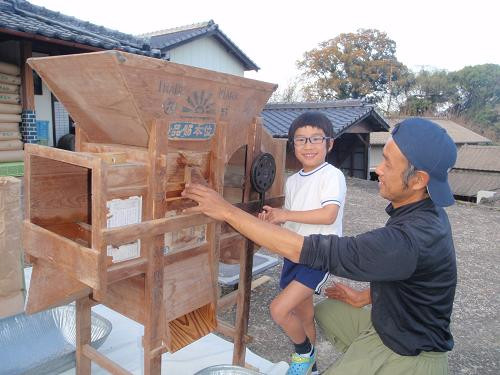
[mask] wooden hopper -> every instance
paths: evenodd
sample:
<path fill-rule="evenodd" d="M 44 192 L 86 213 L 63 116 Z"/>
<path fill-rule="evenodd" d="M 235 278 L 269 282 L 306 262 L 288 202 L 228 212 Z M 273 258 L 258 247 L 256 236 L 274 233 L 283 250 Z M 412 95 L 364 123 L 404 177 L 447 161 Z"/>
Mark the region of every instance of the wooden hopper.
<path fill-rule="evenodd" d="M 68 111 L 76 123 L 76 152 L 26 144 L 25 163 L 26 198 L 23 247 L 33 263 L 33 272 L 27 308 L 30 313 L 77 299 L 78 333 L 77 366 L 82 373 L 89 373 L 91 359 L 113 372 L 119 368 L 89 346 L 90 308 L 92 301 L 98 301 L 145 326 L 144 347 L 146 373 L 159 373 L 162 353 L 179 349 L 219 327 L 216 316 L 218 293 L 217 281 L 219 254 L 224 253 L 228 261 L 239 262 L 243 271 L 241 297 L 245 302 L 239 309 L 236 328 L 232 330 L 238 353 L 234 358 L 239 363 L 243 357 L 247 322 L 253 246 L 229 227 L 216 222 L 201 214 L 184 215 L 181 210 L 195 203 L 180 197 L 185 184 L 192 181 L 207 184 L 248 210 L 255 206 L 248 176 L 252 160 L 261 152 L 270 152 L 275 156 L 278 173 L 270 192 L 271 202 L 282 202 L 283 173 L 285 157 L 284 143 L 273 139 L 263 129 L 258 116 L 276 85 L 115 51 L 29 59 L 29 63 Z"/>

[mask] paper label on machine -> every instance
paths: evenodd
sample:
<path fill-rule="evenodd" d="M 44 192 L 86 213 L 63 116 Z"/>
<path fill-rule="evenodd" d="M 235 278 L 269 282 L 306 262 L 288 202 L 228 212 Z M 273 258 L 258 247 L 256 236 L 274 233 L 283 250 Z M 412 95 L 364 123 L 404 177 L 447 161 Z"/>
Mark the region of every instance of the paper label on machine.
<path fill-rule="evenodd" d="M 142 197 L 134 196 L 126 199 L 114 199 L 107 202 L 108 215 L 107 220 L 107 228 L 114 228 L 126 225 L 141 223 L 142 215 Z M 140 257 L 140 240 L 135 241 L 135 242 L 119 246 L 118 249 L 109 245 L 107 248 L 107 255 L 112 257 L 113 264 L 114 263 Z"/>

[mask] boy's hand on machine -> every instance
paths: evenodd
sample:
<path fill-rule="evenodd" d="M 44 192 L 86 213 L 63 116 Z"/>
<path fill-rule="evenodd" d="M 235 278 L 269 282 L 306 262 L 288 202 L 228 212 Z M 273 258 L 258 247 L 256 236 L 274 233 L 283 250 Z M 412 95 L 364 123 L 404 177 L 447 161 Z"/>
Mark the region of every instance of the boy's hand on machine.
<path fill-rule="evenodd" d="M 224 221 L 227 213 L 235 207 L 225 200 L 216 192 L 209 187 L 198 184 L 186 184 L 184 191 L 180 194 L 184 197 L 191 199 L 197 202 L 198 206 L 186 209 L 182 212 L 187 213 L 201 212 L 217 220 Z"/>
<path fill-rule="evenodd" d="M 261 218 L 261 214 L 263 216 L 263 220 L 264 220 L 273 224 L 281 224 L 287 221 L 286 214 L 287 210 L 276 208 L 274 208 L 270 206 L 265 205 L 264 207 L 263 205 L 263 212 L 259 214 L 259 218 Z"/>

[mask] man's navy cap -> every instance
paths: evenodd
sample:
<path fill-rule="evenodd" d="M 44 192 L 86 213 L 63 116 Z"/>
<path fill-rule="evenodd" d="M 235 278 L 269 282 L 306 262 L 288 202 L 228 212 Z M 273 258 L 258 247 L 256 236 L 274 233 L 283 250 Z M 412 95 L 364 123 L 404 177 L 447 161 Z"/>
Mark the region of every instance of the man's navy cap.
<path fill-rule="evenodd" d="M 435 123 L 429 120 L 421 118 L 409 118 L 397 124 L 392 131 L 392 137 L 394 141 L 403 154 L 416 169 L 424 171 L 428 173 L 430 177 L 427 189 L 431 200 L 437 205 L 443 207 L 450 206 L 455 202 L 448 181 L 448 173 L 455 163 L 457 156 L 457 151 L 456 146 L 451 138 L 444 129 Z"/>

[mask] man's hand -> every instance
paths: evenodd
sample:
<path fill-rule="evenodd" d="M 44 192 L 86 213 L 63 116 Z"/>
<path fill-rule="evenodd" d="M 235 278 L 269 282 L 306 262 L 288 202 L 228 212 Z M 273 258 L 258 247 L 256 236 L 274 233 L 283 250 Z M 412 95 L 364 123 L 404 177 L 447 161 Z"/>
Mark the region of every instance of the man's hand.
<path fill-rule="evenodd" d="M 326 288 L 324 293 L 326 297 L 339 300 L 343 302 L 351 305 L 355 307 L 360 308 L 371 303 L 370 288 L 360 291 L 356 290 L 345 285 L 340 283 L 335 283 L 334 285 Z"/>
<path fill-rule="evenodd" d="M 287 215 L 286 217 L 287 210 L 278 208 L 274 208 L 270 206 L 265 205 L 264 207 L 263 205 L 263 212 L 259 214 L 259 219 L 264 220 L 273 224 L 281 224 L 287 221 Z"/>
<path fill-rule="evenodd" d="M 191 199 L 197 202 L 198 206 L 184 210 L 185 213 L 201 212 L 208 216 L 221 221 L 225 220 L 229 211 L 234 209 L 234 206 L 225 200 L 216 192 L 210 188 L 199 184 L 186 184 L 185 189 L 182 193 L 183 197 Z"/>

